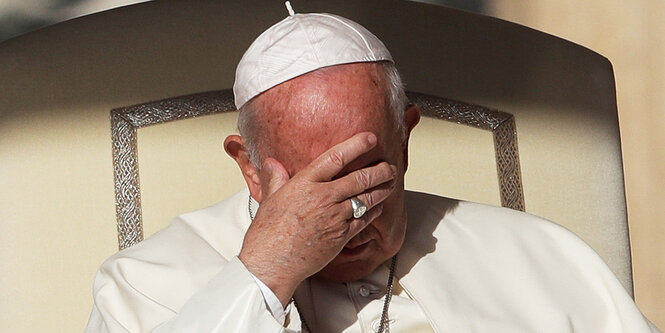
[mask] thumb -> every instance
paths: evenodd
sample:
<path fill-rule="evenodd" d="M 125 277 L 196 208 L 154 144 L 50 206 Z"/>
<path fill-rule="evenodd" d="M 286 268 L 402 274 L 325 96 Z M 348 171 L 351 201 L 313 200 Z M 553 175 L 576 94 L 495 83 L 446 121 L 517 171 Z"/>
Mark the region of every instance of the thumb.
<path fill-rule="evenodd" d="M 271 195 L 281 188 L 290 178 L 287 171 L 284 167 L 280 162 L 273 158 L 266 158 L 263 163 L 262 167 L 267 173 L 269 182 L 268 185 L 268 192 L 266 197 Z"/>

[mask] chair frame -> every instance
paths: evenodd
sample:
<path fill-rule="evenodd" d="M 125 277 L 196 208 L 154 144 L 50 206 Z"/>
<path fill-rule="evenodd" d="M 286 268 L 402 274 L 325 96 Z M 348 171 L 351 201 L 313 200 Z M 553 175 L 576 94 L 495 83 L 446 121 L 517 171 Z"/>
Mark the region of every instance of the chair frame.
<path fill-rule="evenodd" d="M 143 240 L 143 229 L 138 161 L 137 132 L 139 128 L 172 121 L 226 112 L 236 112 L 231 89 L 227 89 L 170 98 L 111 110 L 111 127 L 117 224 L 119 249 L 127 248 Z M 406 92 L 410 102 L 421 107 L 423 115 L 493 132 L 496 161 L 501 201 L 502 206 L 523 211 L 525 208 L 518 149 L 515 121 L 512 114 L 462 102 L 414 92 Z"/>

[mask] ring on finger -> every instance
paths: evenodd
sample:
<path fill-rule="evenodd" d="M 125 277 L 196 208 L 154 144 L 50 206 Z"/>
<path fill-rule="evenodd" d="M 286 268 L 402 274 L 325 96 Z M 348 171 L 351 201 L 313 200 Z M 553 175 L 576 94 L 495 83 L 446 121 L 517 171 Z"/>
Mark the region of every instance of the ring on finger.
<path fill-rule="evenodd" d="M 366 212 L 368 208 L 367 207 L 363 201 L 356 197 L 351 197 L 350 199 L 353 210 L 353 214 L 354 218 L 359 218 L 363 216 Z"/>

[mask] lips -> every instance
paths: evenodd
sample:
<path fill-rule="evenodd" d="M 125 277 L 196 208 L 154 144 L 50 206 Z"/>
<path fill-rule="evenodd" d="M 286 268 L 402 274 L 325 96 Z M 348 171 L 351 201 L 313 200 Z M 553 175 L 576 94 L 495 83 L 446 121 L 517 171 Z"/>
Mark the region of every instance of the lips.
<path fill-rule="evenodd" d="M 352 257 L 357 256 L 363 253 L 369 246 L 369 242 L 367 242 L 354 246 L 349 246 L 349 244 L 347 244 L 340 254 L 344 256 L 347 256 Z"/>

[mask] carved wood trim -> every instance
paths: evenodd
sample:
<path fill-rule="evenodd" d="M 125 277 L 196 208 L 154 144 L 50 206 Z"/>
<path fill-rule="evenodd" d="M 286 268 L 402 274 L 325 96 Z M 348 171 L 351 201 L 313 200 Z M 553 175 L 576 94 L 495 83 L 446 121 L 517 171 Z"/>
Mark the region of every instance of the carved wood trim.
<path fill-rule="evenodd" d="M 161 123 L 219 113 L 235 111 L 232 90 L 221 90 L 165 99 L 111 110 L 111 127 L 117 224 L 119 248 L 124 249 L 143 240 L 143 232 L 137 144 L 137 129 Z M 524 211 L 524 203 L 516 131 L 514 118 L 511 114 L 478 106 L 429 95 L 407 92 L 410 101 L 420 106 L 424 115 L 493 132 L 502 206 Z"/>
<path fill-rule="evenodd" d="M 523 211 L 525 210 L 519 157 L 515 121 L 513 115 L 508 113 L 462 102 L 413 92 L 407 92 L 410 102 L 420 106 L 423 115 L 477 128 L 492 131 L 493 135 L 501 202 L 502 206 Z"/>

